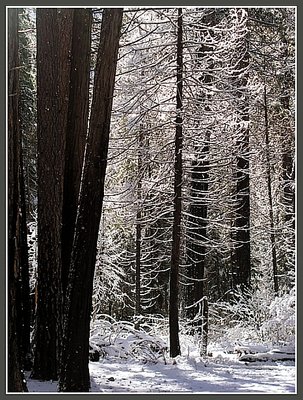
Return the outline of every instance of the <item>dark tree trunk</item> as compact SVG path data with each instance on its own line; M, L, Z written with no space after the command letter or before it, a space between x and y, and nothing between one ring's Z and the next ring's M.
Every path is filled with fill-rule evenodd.
M37 8L37 118L38 140L38 264L35 342L33 377L45 380L58 379L59 356L62 332L62 302L63 304L61 281L61 231L63 196L64 159L65 153L65 138L67 118L68 96L70 69L70 55L73 9L45 9Z
M20 344L20 354L22 367L26 370L31 370L30 339L30 335L31 327L30 329L31 313L30 295L29 274L28 243L27 242L27 227L25 190L22 149L22 144L20 139L20 209L21 213L20 220L20 255L21 277L19 285L20 291L20 304L18 312L19 334Z
M17 303L17 291L18 281L22 279L21 275L20 240L20 153L19 99L19 68L18 45L18 9L8 9L8 25L9 29L8 34L8 107L8 364L7 368L8 378L8 392L21 392L28 391L21 370L19 348L20 339L18 336L18 323L17 319L21 316L16 313L19 307Z
M63 292L65 292L67 286L68 276L74 233L83 163L84 154L88 125L89 95L90 71L91 28L92 24L92 13L90 9L74 9L72 40L70 81L69 104L66 137L65 164L64 183L64 193L62 223L62 282Z
M143 128L141 125L140 129L138 141L138 173L137 196L137 203L136 226L136 284L136 288L135 292L136 296L135 301L135 311L138 316L141 312L141 252L142 230L141 220L142 218L142 207L141 203L142 199L142 154L143 138L143 134L142 130Z
M208 313L207 284L205 275L206 263L206 244L207 240L208 208L209 172L209 157L211 132L208 128L205 132L205 138L203 147L195 149L196 158L192 163L192 169L190 185L191 192L188 222L188 237L187 255L189 267L188 274L189 278L192 278L192 285L189 286L189 295L190 305L188 309L188 316L193 322L193 332L199 334L201 338L200 354L203 355L207 352L208 334ZM211 13L203 18L203 23L207 26L205 34L213 36L213 32L212 28L215 24L215 14ZM207 45L203 44L199 49L198 54L198 62L212 53L214 49L212 45ZM206 112L210 112L209 102L212 100L210 94L200 94L198 97L199 102ZM205 85L210 85L212 81L212 75L208 73L204 73L198 79ZM212 70L214 66L210 58L208 69Z
M271 249L272 255L273 280L274 292L278 295L279 287L278 276L277 263L276 244L276 240L274 230L275 227L274 222L273 206L272 185L271 172L270 157L269 150L270 152L269 143L269 128L268 115L267 98L266 85L264 88L264 107L265 129L265 134L266 156L266 165L267 183L269 206L270 230Z
M198 160L196 160L192 163L191 186L191 203L189 209L189 215L188 220L189 226L188 230L189 238L187 253L189 266L189 277L192 278L192 284L189 289L191 293L189 297L191 305L188 311L188 317L193 320L194 330L202 336L203 348L207 347L207 331L202 327L207 325L207 307L204 305L207 304L207 294L205 281L205 263L207 232L208 203L207 200L209 172L209 161L208 161L210 137L209 130L206 134L205 143Z
M63 345L62 364L59 385L60 391L81 392L89 391L90 383L88 364L89 358L89 338L93 283L96 255L96 250L104 191L104 184L106 168L111 114L120 32L122 21L122 9L109 9L104 9L102 22L100 42L95 73L93 98L89 129L88 141L85 159L78 214L76 222L73 248L71 258L71 266L67 290L65 312Z
M175 357L181 354L179 339L179 276L180 254L181 224L181 219L182 201L181 197L182 193L182 150L183 132L182 128L183 120L182 116L183 82L183 42L182 44L183 34L182 9L178 8L178 13L177 50L177 108L175 144L174 186L174 204L173 223L172 246L170 278L169 320L170 336L170 356Z
M243 55L238 64L235 79L237 102L238 123L244 126L240 128L237 140L237 151L238 149L237 162L236 197L237 203L235 224L236 232L236 239L234 255L234 283L242 288L250 286L251 273L250 250L250 191L249 186L250 182L249 175L249 130L248 126L249 118L249 111L248 98L245 92L247 85L247 71L245 71L249 64L249 55L246 40L243 44L243 49L239 49Z

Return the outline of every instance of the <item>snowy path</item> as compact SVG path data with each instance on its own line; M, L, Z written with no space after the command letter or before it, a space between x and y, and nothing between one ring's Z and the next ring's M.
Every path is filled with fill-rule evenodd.
M264 363L256 365L252 363L248 365L239 364L227 365L223 362L219 363L214 363L190 362L180 359L176 365L153 364L145 364L145 365L125 363L113 363L106 360L100 363L91 363L90 367L92 379L92 391L117 392L139 392L143 393L154 392L188 392L203 393L226 392L263 393L295 393L295 367L288 365L264 365Z
M254 393L258 394L265 393L269 394L288 393L295 393L295 377L296 369L293 363L249 363L245 364L237 362L237 360L215 358L204 363L199 359L188 359L184 357L179 357L174 365L170 363L166 365L162 362L145 364L133 361L119 361L112 359L104 359L99 362L90 362L90 368L92 388L91 392L121 393L125 392L148 393L178 393L182 392L203 393ZM56 392L56 382L40 382L29 379L28 386L30 392Z

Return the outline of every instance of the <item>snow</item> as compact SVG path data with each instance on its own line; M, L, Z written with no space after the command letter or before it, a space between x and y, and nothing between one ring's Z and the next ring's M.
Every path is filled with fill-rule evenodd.
M192 353L188 356L178 356L175 360L168 358L155 362L144 362L132 359L125 360L115 357L102 358L97 362L90 362L89 366L91 377L91 392L122 393L130 392L137 393L223 393L288 394L296 392L296 370L295 363L291 361L271 361L247 363L239 361L237 353L228 354L223 351L213 351L211 357L200 357ZM57 392L57 382L44 382L28 379L27 383L29 392Z

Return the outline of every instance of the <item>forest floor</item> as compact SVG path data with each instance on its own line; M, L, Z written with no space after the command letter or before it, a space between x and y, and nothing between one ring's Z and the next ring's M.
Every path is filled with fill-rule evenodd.
M91 392L118 393L125 393L129 392L138 393L212 393L289 394L296 392L296 369L294 361L261 361L249 362L239 361L239 355L235 353L230 354L220 351L214 351L211 357L202 358L191 354L187 356L180 356L173 360L169 358L160 360L156 363L133 360L125 360L114 357L101 358L98 362L90 362L89 366L91 377ZM28 379L27 383L29 392L57 392L57 382L44 382Z

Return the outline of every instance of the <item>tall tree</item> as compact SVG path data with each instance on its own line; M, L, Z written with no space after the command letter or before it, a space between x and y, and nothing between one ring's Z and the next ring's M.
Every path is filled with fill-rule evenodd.
M66 131L65 163L64 180L63 208L62 213L62 281L63 291L65 292L67 286L68 276L77 210L84 154L88 124L89 99L90 67L91 33L92 21L92 13L91 9L83 9L79 8L74 10L73 19L70 75L69 90L69 98L68 115Z
M78 214L75 227L75 233L71 258L71 265L68 284L64 317L64 328L62 362L59 384L60 391L82 392L89 391L90 384L88 364L89 354L89 338L93 283L96 258L96 250L104 193L104 183L107 161L108 145L115 76L123 11L119 8L113 9L108 8L103 11L100 39L94 81L94 88L88 138L83 175L80 194Z
M34 86L32 51L31 42L27 34L28 30L33 26L30 20L28 11L25 9L19 9L19 47L20 75L20 99L19 103L20 137L20 199L21 203L20 242L21 275L19 295L20 295L20 305L18 322L20 335L20 349L23 368L27 370L31 368L31 354L30 342L31 324L33 315L30 300L29 261L28 241L27 238L28 232L27 223L31 220L32 202L29 195L36 190L29 187L28 181L33 174L35 169L33 155L36 149L34 143L28 144L34 135L35 127L35 102L33 90Z
M267 186L269 206L270 238L271 244L272 262L273 272L272 270L273 277L273 281L274 293L278 294L279 287L278 276L277 263L276 244L276 240L274 230L274 221L273 206L272 183L271 169L270 158L269 135L268 105L267 98L266 84L264 87L264 105L265 139L265 143L266 149L265 147L266 157L266 172Z
M20 341L17 320L21 316L17 314L18 306L17 301L18 281L22 280L21 273L21 268L20 249L21 245L20 232L20 220L21 216L20 207L21 203L20 184L20 170L21 172L20 159L21 155L20 148L19 102L19 67L18 44L18 9L8 9L8 47L9 51L8 58L8 392L20 392L27 391L27 389L21 369L19 346Z
M175 357L181 353L180 349L179 334L179 277L180 255L181 228L182 194L182 149L183 131L182 127L183 121L182 112L183 90L183 33L182 8L178 8L177 41L177 93L176 98L177 102L176 113L177 111L176 122L175 147L174 182L174 218L173 223L172 246L171 260L170 279L169 319L170 337L170 353L171 357Z
M249 164L249 108L247 88L248 86L248 69L249 63L248 38L244 36L238 48L240 58L236 61L234 75L236 112L239 131L237 134L237 148L236 171L236 216L235 220L236 238L234 254L234 283L242 288L250 286L251 280L250 234L250 193ZM238 10L239 19L246 19L246 12L242 9Z
M36 378L48 380L58 378L59 357L62 329L62 301L63 303L61 280L61 230L63 199L63 180L64 174L65 140L69 91L70 59L73 9L48 9L38 8L36 17L37 31L37 119L38 141L38 269L34 363L32 375Z

